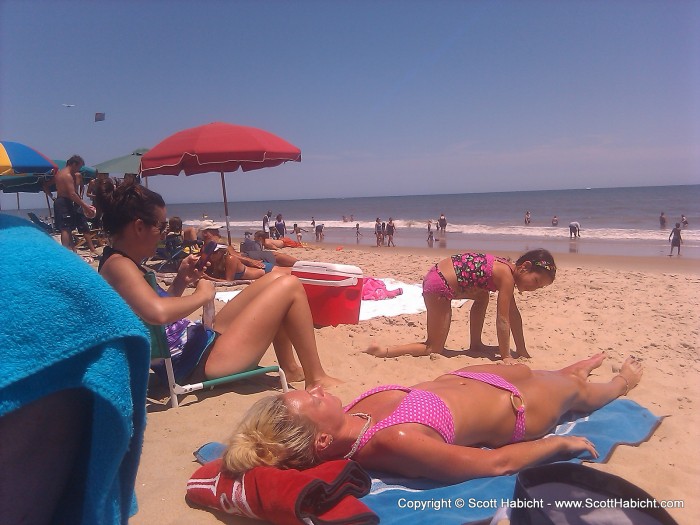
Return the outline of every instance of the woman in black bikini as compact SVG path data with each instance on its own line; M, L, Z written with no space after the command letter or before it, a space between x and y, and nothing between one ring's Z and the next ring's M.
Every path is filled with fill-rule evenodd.
M272 342L280 365L291 381L305 380L308 388L316 385L331 386L339 382L324 372L317 351L311 315L304 290L296 277L271 272L250 285L215 316L214 329L219 335L202 360L206 378L215 378L255 368ZM171 286L160 294L153 290L143 277L146 270L140 265L143 260L153 255L167 225L165 204L161 196L140 185L126 183L116 187L109 178L98 185L96 197L103 212L104 229L111 236L112 248L105 248L98 271L146 323L167 325L166 331L183 322L186 317L213 299L214 287L211 281L201 279L204 270L195 268L200 256L190 255L184 259ZM197 283L194 292L188 295L182 295L188 285ZM293 348L298 356L301 366L294 359Z

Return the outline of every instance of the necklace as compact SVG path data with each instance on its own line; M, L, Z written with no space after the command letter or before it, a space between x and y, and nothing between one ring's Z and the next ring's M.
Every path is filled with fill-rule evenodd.
M371 423L371 416L365 413L353 413L352 416L362 417L360 418L366 419L366 423L353 444L350 451L342 457L345 459L350 459L356 452L362 439L367 431Z

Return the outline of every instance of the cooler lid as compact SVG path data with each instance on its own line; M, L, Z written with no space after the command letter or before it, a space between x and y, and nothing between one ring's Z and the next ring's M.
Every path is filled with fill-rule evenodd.
M359 267L352 265L339 264L322 262L306 261L297 261L292 268L292 272L300 272L322 274L351 276L362 277L362 271Z

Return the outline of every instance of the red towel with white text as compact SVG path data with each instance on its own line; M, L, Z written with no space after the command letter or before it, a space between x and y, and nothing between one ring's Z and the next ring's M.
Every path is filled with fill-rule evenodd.
M187 485L187 499L194 503L231 514L264 520L281 525L303 525L310 522L317 525L376 525L380 519L363 503L356 499L369 493L371 478L355 461L343 460L330 461L306 470L283 470L271 467L257 467L236 478L221 472L222 459L218 459L202 466L192 475Z

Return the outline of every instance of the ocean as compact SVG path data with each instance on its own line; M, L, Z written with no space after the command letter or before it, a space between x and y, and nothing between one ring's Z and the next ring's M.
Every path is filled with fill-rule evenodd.
M427 247L427 221L433 220L433 229L441 213L446 216L448 223L445 236L436 236L433 247L448 248L457 252L467 250L494 250L518 252L542 246L555 253L575 253L605 255L667 256L670 250L669 231L684 213L690 223L683 231L682 257L700 258L700 185L637 187L405 196L228 202L232 237L241 238L244 232L262 228L262 216L269 210L274 216L281 212L289 230L295 222L308 231L303 234L303 242L315 242L310 220L324 224L325 244L376 245L373 229L377 216L384 222L392 217L397 228L395 239L396 246ZM225 223L223 202L168 205L168 216L179 215L186 224L196 225L204 219ZM570 240L568 224L577 220L581 226L581 239ZM661 229L659 217L662 210L667 218L666 229ZM524 219L526 210L530 212L532 222L526 226ZM354 227L358 222L362 236L357 240ZM47 216L45 208L34 211L40 216ZM552 226L553 215L559 216L558 226ZM10 212L26 217L25 210Z

